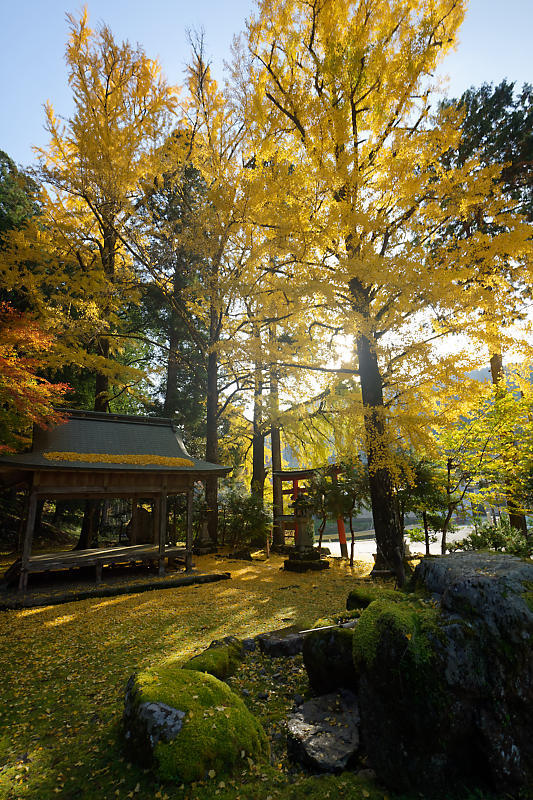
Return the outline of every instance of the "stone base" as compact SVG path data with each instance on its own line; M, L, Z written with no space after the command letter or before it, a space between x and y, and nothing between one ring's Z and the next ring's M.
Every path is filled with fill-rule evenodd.
M270 547L270 552L272 553L284 555L290 555L294 549L294 545L280 544L272 544Z
M340 692L321 696L304 703L289 719L287 724L288 730L287 741L290 758L314 770L338 773L344 770L353 759L359 747L359 714L356 695L343 688Z
M318 571L329 568L329 562L318 559L306 559L290 558L284 561L284 569L288 571L297 572L314 571Z
M201 544L193 546L193 555L207 555L212 554L217 552L219 548L215 545L211 544Z

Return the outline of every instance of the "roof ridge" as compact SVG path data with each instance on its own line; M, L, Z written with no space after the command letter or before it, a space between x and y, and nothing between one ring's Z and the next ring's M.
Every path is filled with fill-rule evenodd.
M92 419L110 422L157 425L174 428L174 424L171 418L154 417L134 415L119 414L112 412L106 412L92 411L81 409L74 409L57 407L58 412L65 415L70 419Z

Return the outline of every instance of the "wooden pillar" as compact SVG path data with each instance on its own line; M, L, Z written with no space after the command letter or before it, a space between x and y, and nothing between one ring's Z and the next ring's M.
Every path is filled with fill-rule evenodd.
M19 581L19 590L26 591L28 582L28 564L31 553L32 541L36 517L37 507L37 496L36 492L32 490L29 497L29 501L26 525L23 547L20 576Z
M161 576L165 574L165 549L167 525L167 498L166 485L163 491L156 501L159 508L159 559L159 575Z
M186 557L185 561L186 567L186 572L190 572L192 569L193 541L193 488L191 487L187 492L187 521L186 544Z

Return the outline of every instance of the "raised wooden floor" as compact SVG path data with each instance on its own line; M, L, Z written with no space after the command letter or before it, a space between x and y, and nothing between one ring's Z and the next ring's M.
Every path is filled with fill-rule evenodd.
M96 579L98 583L101 579L103 566L113 566L151 562L159 563L159 548L151 544L136 545L80 550L74 550L30 556L27 566L27 573L41 573L92 566L96 567ZM164 558L186 564L186 548L182 546L166 546L164 553ZM11 582L21 573L21 560L19 559L6 572L3 580Z

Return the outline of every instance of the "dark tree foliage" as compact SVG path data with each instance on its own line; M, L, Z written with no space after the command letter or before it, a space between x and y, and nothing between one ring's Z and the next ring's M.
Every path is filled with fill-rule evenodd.
M446 101L446 106L456 106L465 112L462 144L449 156L456 165L460 165L475 154L484 166L504 164L501 179L509 198L513 200L515 209L533 221L533 87L527 83L515 93L515 84L504 79L499 85L485 84L478 88L471 87L460 98Z
M0 150L0 248L2 244L2 237L7 231L20 228L28 218L39 212L38 196L39 192L39 186L33 179L22 170L17 167L13 161L5 152Z
M199 173L190 165L180 171L178 180L171 170L155 185L139 211L149 219L149 228L152 232L150 245L151 261L155 266L152 273L143 273L142 300L139 310L139 329L149 343L152 365L158 369L153 375L155 387L152 412L172 418L184 436L185 444L193 455L203 457L205 446L205 399L207 391L207 330L199 318L190 319L199 337L205 344L203 351L193 339L183 317L186 296L190 299L201 282L202 262L201 248L190 242L187 234L192 220L203 200L205 190Z
M0 253L5 246L4 236L10 231L20 229L28 219L39 213L39 185L23 170L18 168L13 161L5 152L0 150ZM29 310L28 303L23 294L15 291L6 292L0 285L0 301L7 302L18 311L24 312Z
M515 94L514 83L503 80L499 85L485 84L478 88L469 88L460 99L447 101L446 106L456 106L464 112L463 135L460 147L446 155L450 162L459 167L469 158L476 156L483 166L502 165L500 181L509 200L509 209L521 214L533 223L533 87L525 83ZM490 364L493 383L502 389L505 383L502 352L496 352L491 355ZM509 493L507 503L512 527L526 531L526 521L514 497ZM517 293L515 321L524 316L523 300L531 295L530 287L523 285ZM469 237L472 231L457 224L451 226L450 234ZM485 223L484 232L490 234L497 233L499 229L498 221L494 219L489 228Z

